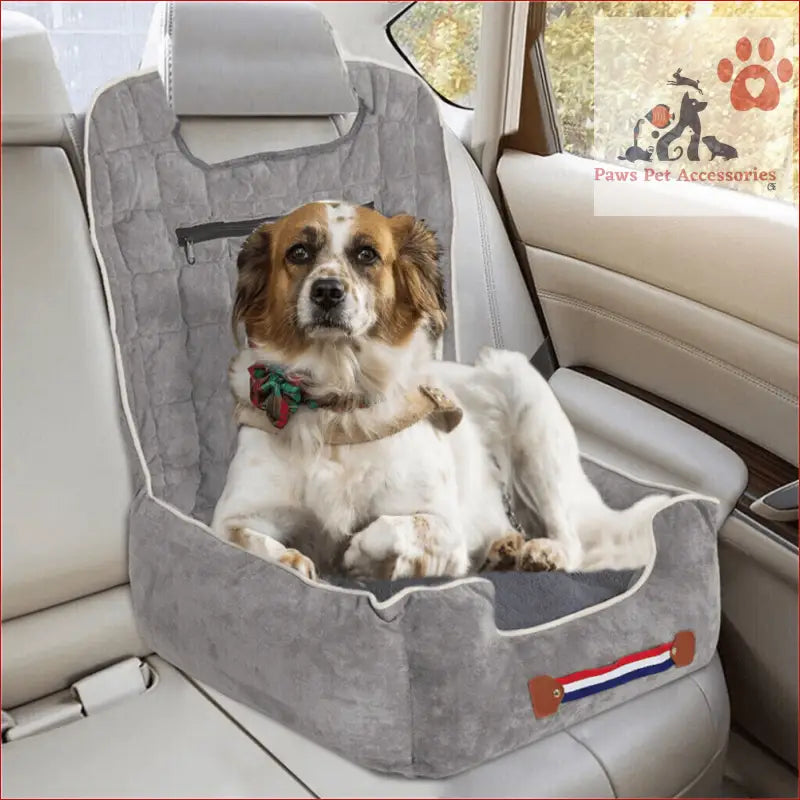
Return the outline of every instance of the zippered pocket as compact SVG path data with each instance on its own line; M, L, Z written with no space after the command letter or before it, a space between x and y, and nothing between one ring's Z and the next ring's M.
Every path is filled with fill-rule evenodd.
M192 265L196 263L194 252L194 244L225 238L235 238L248 235L261 225L267 222L273 222L280 219L280 215L233 221L214 221L176 228L175 232L178 244L183 250L188 264ZM362 203L361 207L375 208L374 202Z
M247 236L263 223L278 220L277 215L253 219L227 222L228 221L216 221L190 226L177 228L175 232L179 246L183 249L188 264L192 265L196 263L194 252L194 244L224 238Z

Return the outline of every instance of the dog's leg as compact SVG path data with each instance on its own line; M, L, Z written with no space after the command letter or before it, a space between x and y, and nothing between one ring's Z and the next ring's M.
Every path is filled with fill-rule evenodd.
M276 561L290 567L311 580L317 579L317 570L312 560L293 548L288 548L278 540L281 532L268 520L259 516L247 516L245 517L234 517L226 519L214 528L222 538L239 547L266 560Z
M550 540L533 540L527 543L532 570L534 563L543 569L577 570L581 564L582 548L578 530L570 511L601 502L599 496L583 471L574 430L546 381L528 362L523 354L487 349L482 352L476 366L498 376L508 405L506 439L511 445L511 477L515 491L525 505L538 515Z
M310 579L316 578L317 570L312 560L295 549L286 546L287 536L293 528L299 509L294 509L283 500L291 484L292 475L280 467L280 459L276 457L269 458L271 442L261 433L246 426L239 432L239 447L229 468L226 485L215 509L211 527L216 536L264 559L283 563Z
M544 525L549 538L535 538L517 546L517 568L526 571L562 569L569 571L634 568L643 566L651 560L655 551L652 523L653 516L672 501L667 495L655 495L642 499L628 509L617 511L607 507L583 470L574 430L549 386L521 354L489 351L482 354L477 366L486 368L503 379L503 391L509 403L507 441L511 442L511 476L515 491L524 504L535 511Z
M411 515L384 515L353 536L344 557L344 567L351 574L364 577L375 577L392 579L446 575L457 577L467 573L469 561L464 537L455 536L443 518L434 514L416 514Z

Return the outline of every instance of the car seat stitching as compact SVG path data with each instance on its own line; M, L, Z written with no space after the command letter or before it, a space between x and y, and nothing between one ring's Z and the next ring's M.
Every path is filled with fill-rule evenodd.
M641 324L615 313L589 303L555 293L539 290L540 298L567 305L587 311L598 316L628 327L703 360L732 375L774 395L783 401L794 406L798 406L798 398L770 383L728 363L709 353L647 326Z
M727 747L727 740L721 747L717 749L708 762L695 777L690 780L687 784L674 795L675 797L680 798L687 796L688 791L692 790L696 785L706 774L716 761L725 751Z
M693 673L687 677L691 678L693 682L700 692L708 711L711 724L716 734L717 733L716 726L714 723L714 716L711 704L706 694L699 681L698 682Z
M449 273L449 286L446 286L446 305L448 317L448 326L451 332L453 360L460 362L462 352L459 321L461 316L458 301L459 280L457 274L455 238L455 232L460 229L461 219L454 191L454 181L451 181L449 194L451 203L452 217L450 244ZM452 145L444 128L442 132L442 141L445 158L445 168L449 175L454 175L452 152ZM441 361L444 357L444 336L437 342L436 359Z
M165 25L165 50L164 54L165 62L165 80L167 92L167 101L170 106L174 108L173 81L173 51L174 17L174 3L170 2L166 4L164 23Z
M486 228L485 207L476 176L474 171L470 170L478 213L477 215L481 240L484 280L487 292L487 298L492 329L493 341L494 346L500 348L504 346L495 285L491 262L491 251L488 234Z

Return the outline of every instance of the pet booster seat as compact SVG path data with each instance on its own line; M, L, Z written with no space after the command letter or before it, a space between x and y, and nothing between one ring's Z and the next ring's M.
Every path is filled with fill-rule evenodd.
M103 277L137 489L129 517L130 581L140 632L153 650L192 676L367 767L408 776L447 777L557 731L708 664L716 649L720 613L715 500L680 494L651 521L657 549L654 561L641 570L574 575L559 573L488 573L462 579L368 584L311 582L283 565L268 562L216 538L207 526L222 490L236 437L226 371L235 348L229 328L238 248L255 226L310 201L334 198L373 206L385 215L407 213L424 218L439 238L446 287L452 287L454 219L448 158L435 97L423 82L409 73L371 62L344 62L320 14L312 9L308 35L321 55L303 70L283 69L272 75L225 75L239 91L223 92L227 114L355 114L349 129L330 142L206 163L186 143L176 113L191 115L193 99L186 73L168 59L163 78L155 71L129 76L100 91L86 119L85 157L92 237ZM661 489L586 460L583 466L608 505L619 510ZM272 46L294 65L300 45L280 26L281 4L266 4L273 28L256 30L242 48ZM443 354L453 356L453 340L448 333Z

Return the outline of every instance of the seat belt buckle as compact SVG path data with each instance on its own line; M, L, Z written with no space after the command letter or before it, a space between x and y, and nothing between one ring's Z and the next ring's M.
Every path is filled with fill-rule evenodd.
M2 710L2 743L17 741L52 729L61 727L84 717L94 715L109 707L144 693L155 684L156 674L147 663L136 657L131 657L89 675L73 683L71 687L7 711Z

